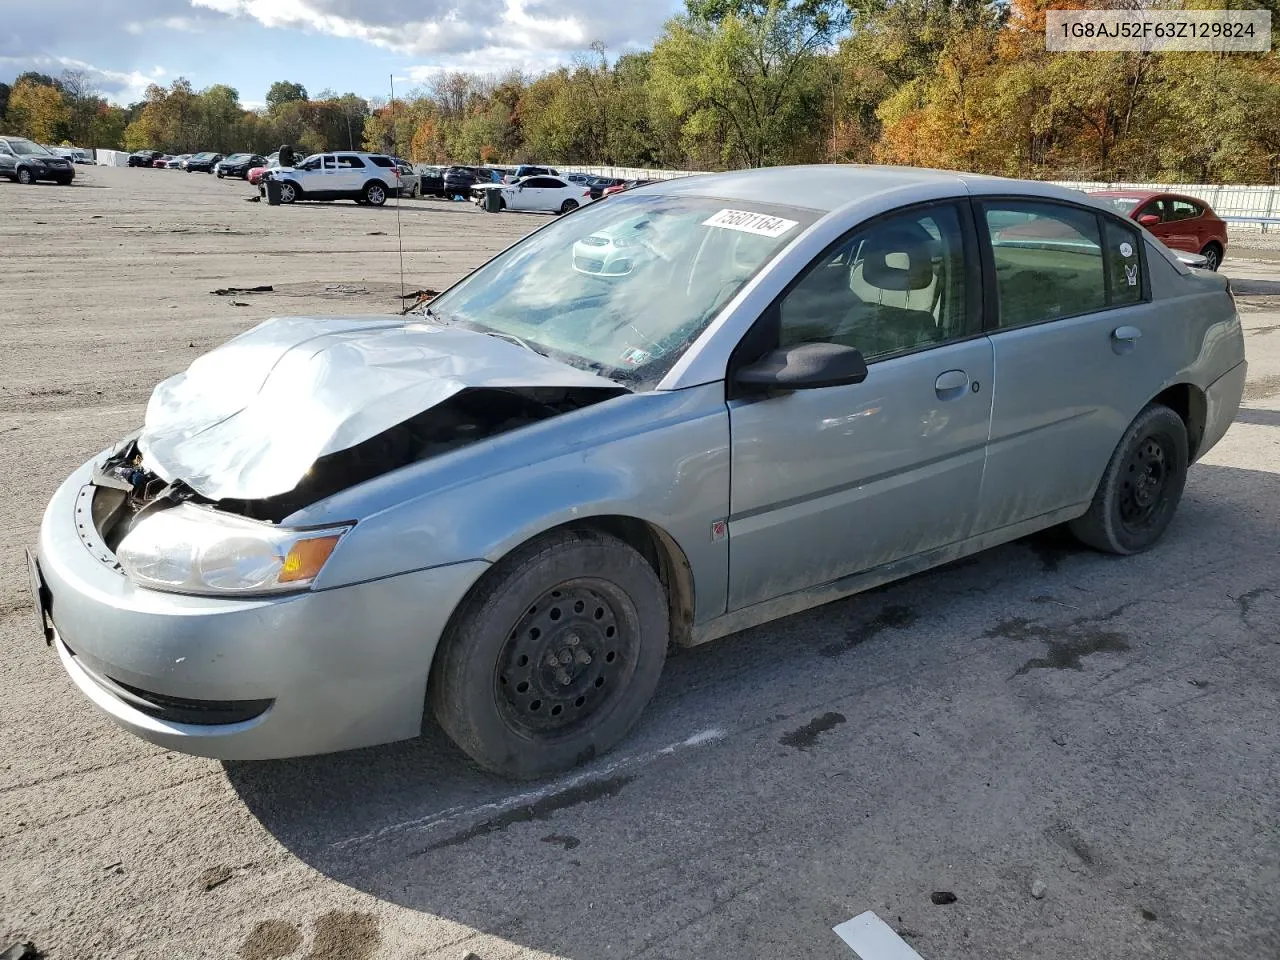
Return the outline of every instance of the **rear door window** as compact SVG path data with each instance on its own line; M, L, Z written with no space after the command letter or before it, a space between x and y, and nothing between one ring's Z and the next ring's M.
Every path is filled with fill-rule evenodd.
M990 201L982 204L995 269L998 298L998 327L1011 328L1104 310L1108 302L1107 272L1104 262L1098 215L1074 207L1035 201Z
M353 155L340 155L336 158L339 169L363 169L365 165L362 159Z

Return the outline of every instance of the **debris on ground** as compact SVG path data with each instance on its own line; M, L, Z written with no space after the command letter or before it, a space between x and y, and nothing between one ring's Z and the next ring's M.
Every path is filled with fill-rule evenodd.
M369 292L366 288L357 286L350 284L331 284L324 287L324 291L327 293L350 295L367 294Z
M227 882L232 878L233 872L231 868L224 865L220 865L204 870L197 879L196 886L204 891L209 892Z
M931 902L935 905L947 905L956 903L958 898L952 891L936 891L931 894Z
M273 292L273 285L260 285L252 287L229 287L216 289L210 292L218 296L243 295L247 294Z
M44 954L39 951L31 941L15 943L0 953L0 960L43 960Z
M427 303L440 295L440 291L429 289L421 289L408 294L401 294L402 301L408 301L403 307L401 311L401 315L405 315Z
M261 195L255 195L253 196L244 198L246 202L251 202L256 203L261 202Z
M384 231L373 231L366 233L366 236L385 236L388 234Z
M239 301L231 301L230 304L235 307L247 307L251 305L247 302Z
M1043 880L1035 880L1031 887L1031 894L1034 899L1043 899L1047 890L1047 886Z

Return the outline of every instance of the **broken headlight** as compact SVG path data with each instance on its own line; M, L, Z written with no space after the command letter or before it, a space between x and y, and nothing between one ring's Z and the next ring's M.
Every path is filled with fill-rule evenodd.
M348 527L301 531L284 528L185 504L147 516L130 531L117 548L117 558L129 577L140 586L158 590L199 595L247 595L289 592L309 588Z

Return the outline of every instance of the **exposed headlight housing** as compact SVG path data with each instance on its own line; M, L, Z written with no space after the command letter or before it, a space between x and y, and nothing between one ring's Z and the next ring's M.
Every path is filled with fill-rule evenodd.
M211 596L276 594L308 589L350 526L313 530L291 530L185 503L150 515L138 523L117 547L117 558L127 575L141 587L171 592Z

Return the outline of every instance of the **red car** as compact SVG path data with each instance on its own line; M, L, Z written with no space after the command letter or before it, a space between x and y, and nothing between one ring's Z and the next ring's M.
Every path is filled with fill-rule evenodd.
M1099 191L1090 194L1116 211L1137 221L1170 248L1199 254L1206 258L1205 268L1216 271L1223 260L1228 242L1226 225L1207 204L1200 200L1182 195L1144 191Z

